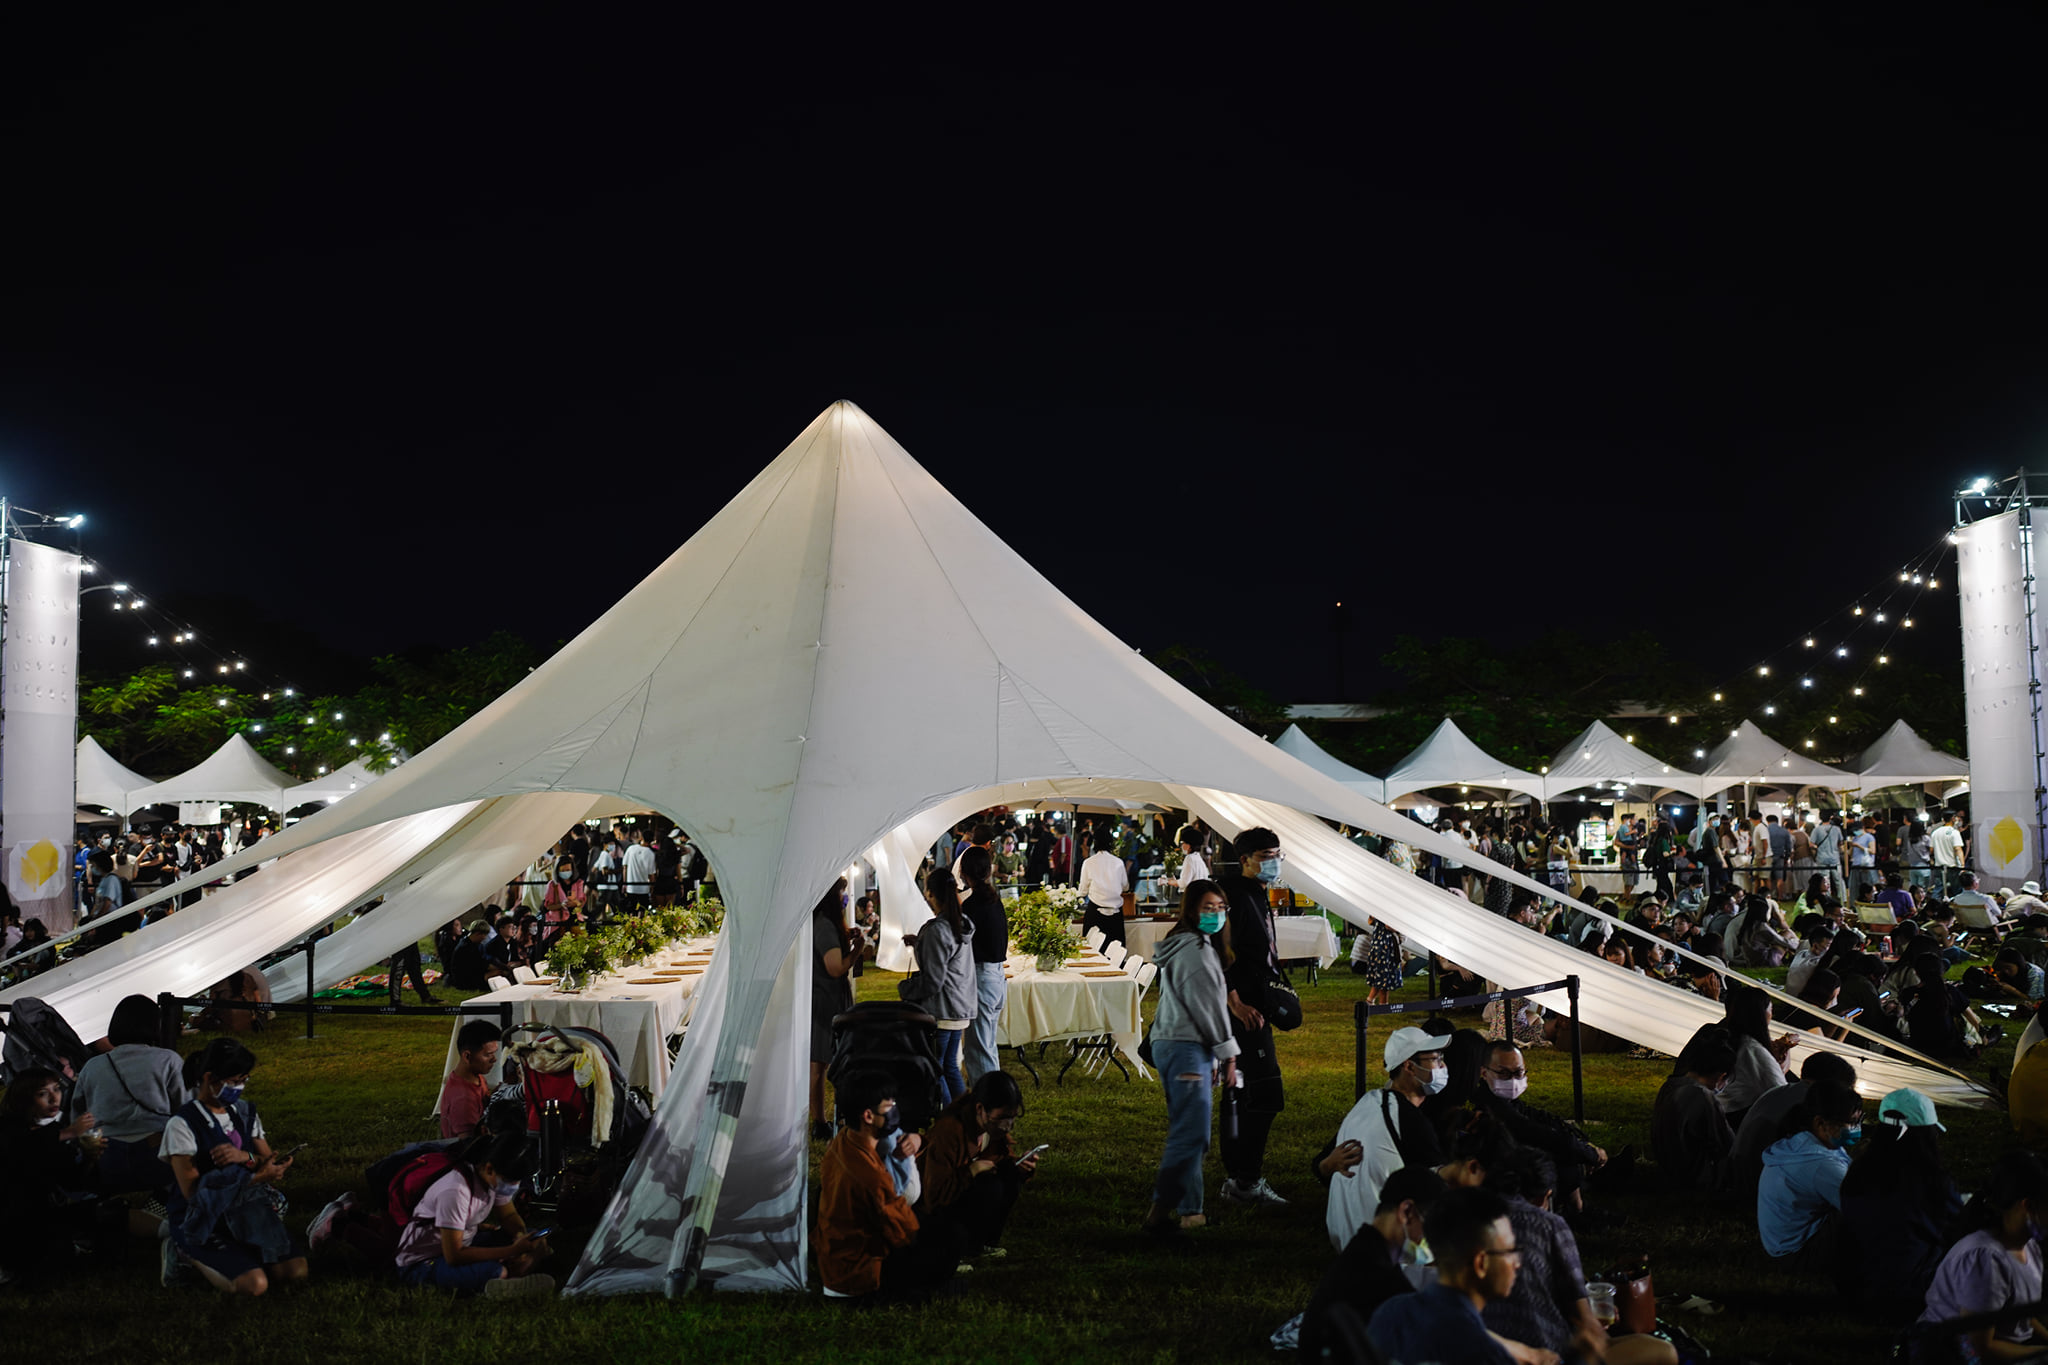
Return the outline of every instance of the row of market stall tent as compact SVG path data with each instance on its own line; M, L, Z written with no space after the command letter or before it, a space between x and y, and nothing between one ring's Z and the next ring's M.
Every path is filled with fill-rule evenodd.
M1700 801L1737 788L1793 791L1811 787L1864 792L1907 787L1951 788L1969 779L1968 761L1936 750L1901 719L1861 755L1854 770L1823 764L1769 736L1747 720L1708 754L1704 772L1694 772L1651 755L1598 720L1558 754L1545 772L1533 773L1489 755L1447 717L1426 740L1382 779L1349 765L1320 747L1297 726L1290 726L1274 742L1277 747L1374 801L1402 808L1425 803L1420 794L1458 786L1522 794L1539 801L1556 801L1587 793L1627 793L1632 799L1662 802L1676 797Z
M89 735L77 747L76 796L78 806L104 808L124 818L150 806L193 802L254 804L281 813L312 804L330 804L373 782L377 777L359 759L313 780L301 783L269 762L239 733L191 769L156 783L122 765Z

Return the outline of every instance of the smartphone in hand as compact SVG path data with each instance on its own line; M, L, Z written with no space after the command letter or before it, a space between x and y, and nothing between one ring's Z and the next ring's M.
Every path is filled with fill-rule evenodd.
M1027 1152L1017 1160L1029 1160L1037 1157L1049 1149L1050 1144L1040 1144Z

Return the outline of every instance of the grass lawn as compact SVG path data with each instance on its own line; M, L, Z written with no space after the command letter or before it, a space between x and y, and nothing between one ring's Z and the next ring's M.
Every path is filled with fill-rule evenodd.
M486 1307L316 1263L312 1283L241 1303L201 1288L166 1291L157 1285L154 1244L137 1242L126 1266L81 1274L40 1300L38 1357L175 1361L478 1361L537 1355L549 1359L835 1360L1199 1361L1270 1357L1266 1335L1301 1307L1330 1255L1322 1223L1322 1194L1307 1166L1352 1103L1352 1009L1365 987L1341 965L1313 986L1300 982L1308 1022L1280 1043L1289 1104L1273 1132L1267 1175L1292 1205L1278 1214L1247 1215L1210 1198L1211 1226L1187 1250L1160 1248L1138 1234L1165 1128L1158 1084L1070 1074L1065 1087L1052 1085L1059 1050L1036 1090L1027 1078L1020 1142L1052 1144L1010 1227L1008 1257L964 1276L961 1294L931 1307L852 1318L813 1291L803 1297L699 1294L681 1304L652 1299L545 1301ZM449 1027L443 1020L324 1018L312 1042L288 1016L251 1042L261 1060L250 1087L274 1143L310 1142L287 1185L297 1228L379 1156L426 1135ZM1830 1288L1773 1272L1755 1237L1753 1212L1707 1207L1664 1191L1653 1166L1642 1164L1633 1189L1606 1200L1629 1221L1581 1243L1589 1272L1649 1254L1660 1294L1686 1290L1727 1304L1724 1315L1680 1319L1718 1358L1861 1362L1887 1357L1890 1331L1837 1310ZM1610 1152L1633 1142L1647 1154L1647 1120L1668 1063L1599 1055L1585 1060L1588 1130ZM2002 1113L1945 1111L1947 1158L1963 1189L1973 1189L2010 1137ZM1532 1052L1530 1101L1569 1113L1569 1056ZM896 976L870 971L860 994L893 997ZM2007 1071L2011 1043L1988 1051L1975 1070ZM1207 1175L1212 1193L1222 1174L1213 1150Z

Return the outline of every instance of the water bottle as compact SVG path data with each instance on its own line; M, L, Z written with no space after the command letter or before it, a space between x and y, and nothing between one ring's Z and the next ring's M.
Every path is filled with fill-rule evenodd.
M1235 1087L1227 1085L1223 1089L1220 1127L1222 1139L1226 1141L1235 1141L1239 1134L1238 1098Z

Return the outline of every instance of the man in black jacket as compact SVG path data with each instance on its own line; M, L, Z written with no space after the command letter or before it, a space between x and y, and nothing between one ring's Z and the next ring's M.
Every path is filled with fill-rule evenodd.
M1525 1104L1521 1098L1528 1085L1524 1056L1510 1040L1494 1040L1486 1053L1473 1094L1474 1108L1488 1115L1519 1144L1542 1150L1552 1159L1557 1171L1556 1196L1560 1214L1576 1218L1586 1173L1607 1163L1606 1151L1590 1143L1555 1114Z
M1269 889L1278 884L1285 863L1278 835L1270 829L1255 826L1242 832L1233 843L1241 870L1216 878L1228 901L1229 942L1234 958L1224 973L1234 1034L1239 1046L1238 1066L1241 1083L1237 1138L1224 1137L1220 1146L1227 1176L1220 1190L1223 1200L1253 1206L1284 1206L1286 1202L1263 1177L1262 1168L1270 1127L1284 1107L1284 1090L1271 1027L1265 1018L1266 986L1279 980Z

